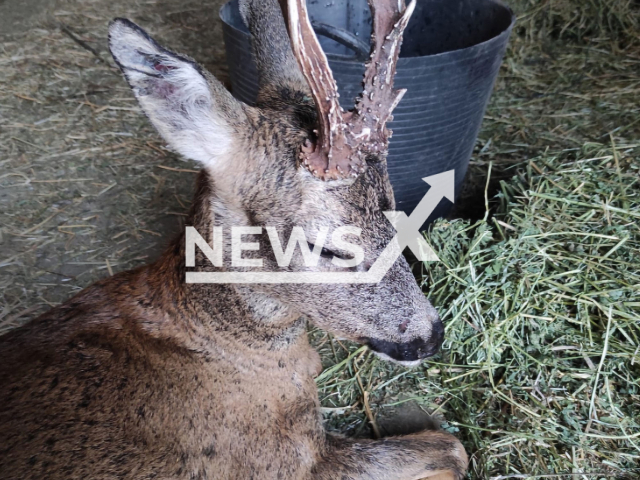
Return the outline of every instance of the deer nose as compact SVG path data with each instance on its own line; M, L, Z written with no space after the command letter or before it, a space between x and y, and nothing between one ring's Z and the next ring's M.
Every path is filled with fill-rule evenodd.
M444 326L439 318L432 323L432 328L430 336L426 339L419 337L407 342L391 342L384 340L369 338L366 342L373 351L381 354L399 362L414 362L434 355L439 351L444 339Z

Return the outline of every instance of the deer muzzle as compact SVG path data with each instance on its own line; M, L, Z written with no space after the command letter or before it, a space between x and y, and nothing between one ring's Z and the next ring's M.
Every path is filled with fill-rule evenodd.
M432 328L431 335L427 338L418 337L406 342L393 342L385 340L370 338L365 340L365 343L380 357L406 365L416 365L426 358L435 355L440 349L444 339L444 328L440 318L432 323Z

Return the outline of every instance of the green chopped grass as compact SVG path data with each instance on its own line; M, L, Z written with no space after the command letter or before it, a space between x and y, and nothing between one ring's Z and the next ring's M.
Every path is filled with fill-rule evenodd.
M460 220L442 220L432 225L426 236L442 262L421 265L421 277L431 302L438 308L447 328L443 352L425 365L412 370L391 366L360 348L339 343L319 333L314 334L327 365L335 363L317 379L330 424L342 430L352 428L354 433L364 433L386 407L408 400L416 401L427 411L445 418L444 427L460 436L471 455L470 478L533 478L544 475L557 475L561 478L637 478L640 473L640 309L640 149L633 145L586 145L581 152L536 158L509 181L501 182L495 214L474 224ZM372 415L368 419L365 406L365 390Z

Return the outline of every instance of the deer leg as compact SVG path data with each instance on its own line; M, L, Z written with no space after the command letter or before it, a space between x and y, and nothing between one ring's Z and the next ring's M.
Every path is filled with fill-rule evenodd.
M420 480L424 479L435 480L461 480L466 472L468 459L463 446L454 436L440 431L425 431L420 433L398 437L391 437L379 440L356 440L332 437L328 437L328 450L322 461L316 465L308 480Z

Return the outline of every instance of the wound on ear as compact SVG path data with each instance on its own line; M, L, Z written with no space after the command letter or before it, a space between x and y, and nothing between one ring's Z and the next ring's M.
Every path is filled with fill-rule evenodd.
M171 72L175 71L179 68L172 63L171 59L161 55L153 54L137 51L137 52L145 61L147 66L160 74L158 75L149 75L148 88L140 88L137 92L141 95L153 94L158 97L165 98L171 97L175 94L177 89L173 82L165 80L164 77Z
M175 66L166 64L159 60L157 60L152 63L152 67L157 71L164 74L174 70L177 68Z

